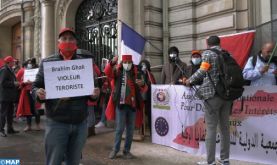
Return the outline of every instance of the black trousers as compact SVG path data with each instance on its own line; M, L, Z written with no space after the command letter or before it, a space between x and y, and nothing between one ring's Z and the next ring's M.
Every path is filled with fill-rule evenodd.
M32 97L30 93L28 91L27 95L29 99L30 103L30 107L31 113L34 115L25 117L27 118L27 124L30 125L31 125L32 121L32 116L34 116L35 116L35 120L38 125L40 122L40 116L36 109L35 108L35 102Z
M14 106L14 102L9 102L3 101L5 102L1 102L0 115L0 131L4 131L4 129L6 121L7 121L7 126L8 130L13 128L12 126L13 120Z

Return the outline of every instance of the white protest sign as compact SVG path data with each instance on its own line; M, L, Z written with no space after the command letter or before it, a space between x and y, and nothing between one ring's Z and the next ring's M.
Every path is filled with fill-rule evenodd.
M46 94L46 99L62 98L67 97L74 97L81 96L92 95L94 87L93 64L91 59L82 59L78 60L58 61L45 62L43 63L44 69L44 79Z
M29 82L27 81L34 82L35 81L36 75L37 74L39 69L37 68L35 69L25 69L24 72L23 82Z

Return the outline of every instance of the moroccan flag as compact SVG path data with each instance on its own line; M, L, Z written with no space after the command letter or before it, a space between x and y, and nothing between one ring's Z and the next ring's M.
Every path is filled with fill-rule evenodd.
M219 36L221 40L221 47L229 52L230 52L241 68L243 68L249 56L249 54L251 50L252 45L254 41L255 33L255 31L249 31L245 32L233 34L221 36Z

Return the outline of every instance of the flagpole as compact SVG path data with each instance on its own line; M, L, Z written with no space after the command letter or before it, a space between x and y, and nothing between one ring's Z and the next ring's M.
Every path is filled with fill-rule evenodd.
M274 48L268 61L267 65L269 66L270 63L275 53L277 47L277 43L276 43Z
M152 47L161 52L163 51L157 47L148 40L145 41L150 44Z

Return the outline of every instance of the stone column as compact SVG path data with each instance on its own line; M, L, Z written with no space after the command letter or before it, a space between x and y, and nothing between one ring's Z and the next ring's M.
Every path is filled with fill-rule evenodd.
M134 12L133 16L133 20L134 20L133 24L134 30L143 36L144 36L145 32L145 28L144 23L145 20L144 5L145 0L134 0L133 5L133 10L134 8L133 14ZM143 53L142 59L145 59L144 55Z
M168 60L168 56L169 40L169 10L168 12L169 7L168 0L163 0L162 3L163 19L163 63L165 64Z
M54 0L41 0L42 20L41 30L41 34L42 42L41 40L42 46L41 44L42 52L41 50L42 56L42 58L44 58L51 55L55 52L55 41L56 37L54 35L55 23L54 14L55 16L54 7Z
M34 57L38 59L36 60L39 61L41 60L41 11L40 0L35 0L35 4L34 17L34 25L35 23L34 28Z
M34 7L32 2L28 1L23 3L23 13L24 11L23 17L22 30L22 34L24 39L23 44L23 59L25 62L25 60L34 56L33 54L34 38L34 23L33 19L34 13Z
M120 51L121 49L121 45L120 47L121 41L121 21L125 23L126 24L131 27L133 27L134 18L133 17L133 1L136 1L134 0L118 0L118 18L120 21L119 20L118 23L118 55L122 54L121 53Z

